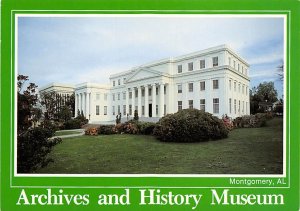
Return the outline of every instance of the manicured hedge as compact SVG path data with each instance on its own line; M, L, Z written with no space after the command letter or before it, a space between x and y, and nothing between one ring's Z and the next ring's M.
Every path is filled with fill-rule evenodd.
M193 109L185 109L173 114L169 114L159 120L154 130L154 134L158 139L162 141L173 142L198 142L212 140L222 139L227 137L229 132L225 127L223 121L209 113L205 112L201 110Z

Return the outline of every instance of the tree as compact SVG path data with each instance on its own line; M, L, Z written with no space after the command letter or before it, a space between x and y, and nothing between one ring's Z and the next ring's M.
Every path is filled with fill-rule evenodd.
M278 77L279 75L279 80L283 81L284 79L284 67L283 63L277 67Z
M72 118L72 111L71 111L69 106L66 105L62 107L59 112L58 115L59 120L63 121L61 122L66 122Z
M264 83L260 83L257 87L253 87L250 91L250 103L251 113L254 114L258 112L262 112L265 110L260 110L259 105L260 104L264 103L265 104L271 104L277 101L277 90L275 89L274 82L262 82Z
M53 135L55 131L47 128L37 127L32 127L32 123L38 121L41 117L41 110L36 107L38 101L38 97L36 91L37 86L33 83L29 83L28 87L24 89L24 85L28 80L28 76L18 75L17 80L18 92L17 105L18 103L17 120L17 171L20 173L29 173L35 171L38 167L42 167L48 164L51 160L47 158L47 154L51 151L52 147L61 142L61 139L58 138L50 139Z

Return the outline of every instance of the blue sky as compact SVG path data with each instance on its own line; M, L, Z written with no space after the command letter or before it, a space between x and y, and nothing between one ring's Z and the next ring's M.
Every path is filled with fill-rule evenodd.
M57 82L71 84L86 82L109 83L109 75L115 73L131 69L132 67L160 59L178 56L222 44L227 44L243 57L251 65L250 69L251 87L255 86L264 81L274 81L280 97L282 96L282 82L278 80L277 68L283 61L284 19L279 17L247 17L187 16L131 16L123 17L104 16L100 17L20 17L18 23L18 73L30 76L30 81L36 83L40 87L52 82Z

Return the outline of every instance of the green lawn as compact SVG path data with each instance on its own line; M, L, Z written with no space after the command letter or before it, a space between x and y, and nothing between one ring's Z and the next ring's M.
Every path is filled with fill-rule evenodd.
M38 170L38 173L114 173L152 173L159 174L172 173L217 174L269 174L282 173L283 147L283 143L282 139L283 135L281 118L275 118L267 123L267 127L246 129L236 129L230 132L229 138L221 140L198 143L165 143L157 140L151 136L135 135L85 136L63 139L62 143L54 147L50 155L54 159L55 163L50 163L47 167Z
M82 132L76 131L69 131L59 130L61 131L56 131L55 134L55 136L69 135L74 134L78 134Z

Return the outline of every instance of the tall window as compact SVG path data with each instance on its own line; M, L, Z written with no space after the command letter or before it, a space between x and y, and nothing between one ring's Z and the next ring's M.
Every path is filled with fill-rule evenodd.
M129 99L132 99L132 92L129 92Z
M228 65L231 66L231 57L229 57L228 60Z
M156 95L158 95L158 87L156 87Z
M189 89L189 92L193 92L193 83L189 83L188 85Z
M115 115L115 106L112 106L112 114Z
M132 115L132 105L129 105L129 115Z
M118 110L117 114L119 115L121 113L120 109L120 105L118 105Z
M232 100L233 99L229 98L229 111L230 115L232 111Z
M143 88L142 93L142 97L146 96L145 95L145 90Z
M200 99L200 110L206 111L205 110L205 99Z
M219 98L213 98L213 113L219 113Z
M219 83L218 82L220 81L216 80L213 80L213 89L218 89L219 87Z
M138 96L138 90L136 88L135 93L135 98L139 97Z
M122 84L121 83L121 80L119 78L118 80L118 85Z
M200 91L204 91L205 89L205 81L201 81L203 82L200 82Z
M189 100L188 102L190 110L191 109L193 108L193 100Z
M234 82L234 91L236 91L236 82Z
M213 67L218 66L218 57L213 57Z
M229 80L229 90L231 90L231 80Z
M150 87L148 94L150 96L151 96L152 90Z
M111 95L113 96L113 101L115 101L115 94Z
M123 114L125 117L126 113L126 105L123 105Z
M243 85L242 88L242 94L244 94L245 85Z
M203 59L204 60L200 60L200 69L204 69L205 67L205 60Z
M238 64L238 71L240 71L240 64Z
M125 84L126 80L126 78L123 78L123 84Z
M120 100L120 93L118 93L118 100Z
M107 106L104 106L104 115L107 115Z
M193 62L189 62L191 63L188 63L188 71L192 71L193 69Z
M234 59L233 64L234 69L236 69L236 61Z
M182 110L182 101L178 101L178 111Z
M96 105L96 115L99 115L100 113L99 109L99 105Z
M126 100L126 92L123 92L123 100Z
M246 85L246 95L248 95L248 87Z
M241 90L241 85L239 83L238 85L238 90L239 94Z
M177 67L178 73L182 73L182 65L178 65Z
M113 86L115 86L115 81L113 81Z
M178 93L182 93L182 84L179 84L178 87Z
M156 105L156 115L158 115L158 105Z
M239 113L240 111L240 101L239 99L238 111Z
M234 99L234 112L236 115L236 99Z
M142 106L142 115L145 115L145 108L146 107Z

